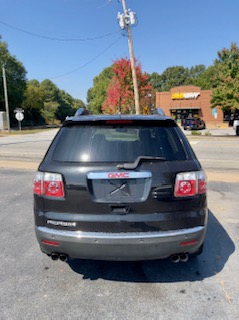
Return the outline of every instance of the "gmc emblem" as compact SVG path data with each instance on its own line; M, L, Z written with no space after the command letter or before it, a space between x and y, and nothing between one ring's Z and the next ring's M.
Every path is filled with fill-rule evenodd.
M120 179L129 178L129 173L127 172L115 172L111 173L108 173L108 178L111 179Z

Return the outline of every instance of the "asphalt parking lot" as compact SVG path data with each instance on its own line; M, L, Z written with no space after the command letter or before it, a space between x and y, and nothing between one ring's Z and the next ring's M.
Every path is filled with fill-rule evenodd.
M189 131L185 133L208 174L208 193L209 223L204 252L201 256L186 263L173 264L168 260L133 262L112 262L81 260L71 260L67 263L52 260L41 253L35 237L32 202L32 181L35 170L57 130L52 130L38 134L0 137L0 247L0 277L1 281L0 292L1 320L38 319L123 319L157 320L171 319L198 320L205 319L234 320L238 319L239 301L239 288L238 284L239 264L238 242L239 237L238 198L239 188L238 153L239 141L231 127L222 131L216 130L210 135L192 136Z

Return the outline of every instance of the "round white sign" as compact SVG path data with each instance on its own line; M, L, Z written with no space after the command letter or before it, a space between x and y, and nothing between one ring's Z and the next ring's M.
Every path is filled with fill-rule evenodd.
M22 121L24 118L24 114L22 112L18 112L15 114L15 118L19 121Z

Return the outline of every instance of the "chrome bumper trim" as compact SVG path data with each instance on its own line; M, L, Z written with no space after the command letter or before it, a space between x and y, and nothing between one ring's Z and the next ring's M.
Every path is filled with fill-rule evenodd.
M203 231L207 227L203 226L197 226L197 227L185 229L165 231L153 232L128 233L112 233L90 232L72 231L52 229L45 227L35 227L37 231L47 234L51 237L58 236L73 238L84 239L108 239L117 240L136 239L134 240L141 239L151 239L169 237L185 236L185 239L189 235Z

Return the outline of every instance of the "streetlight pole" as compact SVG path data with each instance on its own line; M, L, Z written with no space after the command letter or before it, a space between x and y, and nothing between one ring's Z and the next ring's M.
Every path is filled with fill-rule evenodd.
M4 66L2 67L3 79L4 94L5 102L6 111L7 119L7 125L8 131L10 134L10 126L9 109L8 101L7 88L7 84L6 77L5 68Z
M128 41L131 64L134 92L135 108L136 114L140 114L139 100L139 96L137 80L135 64L135 61L133 47L132 37L129 19L128 15L128 11L126 5L126 1L124 0L122 0L122 4L124 12L125 23L127 28L128 37Z

